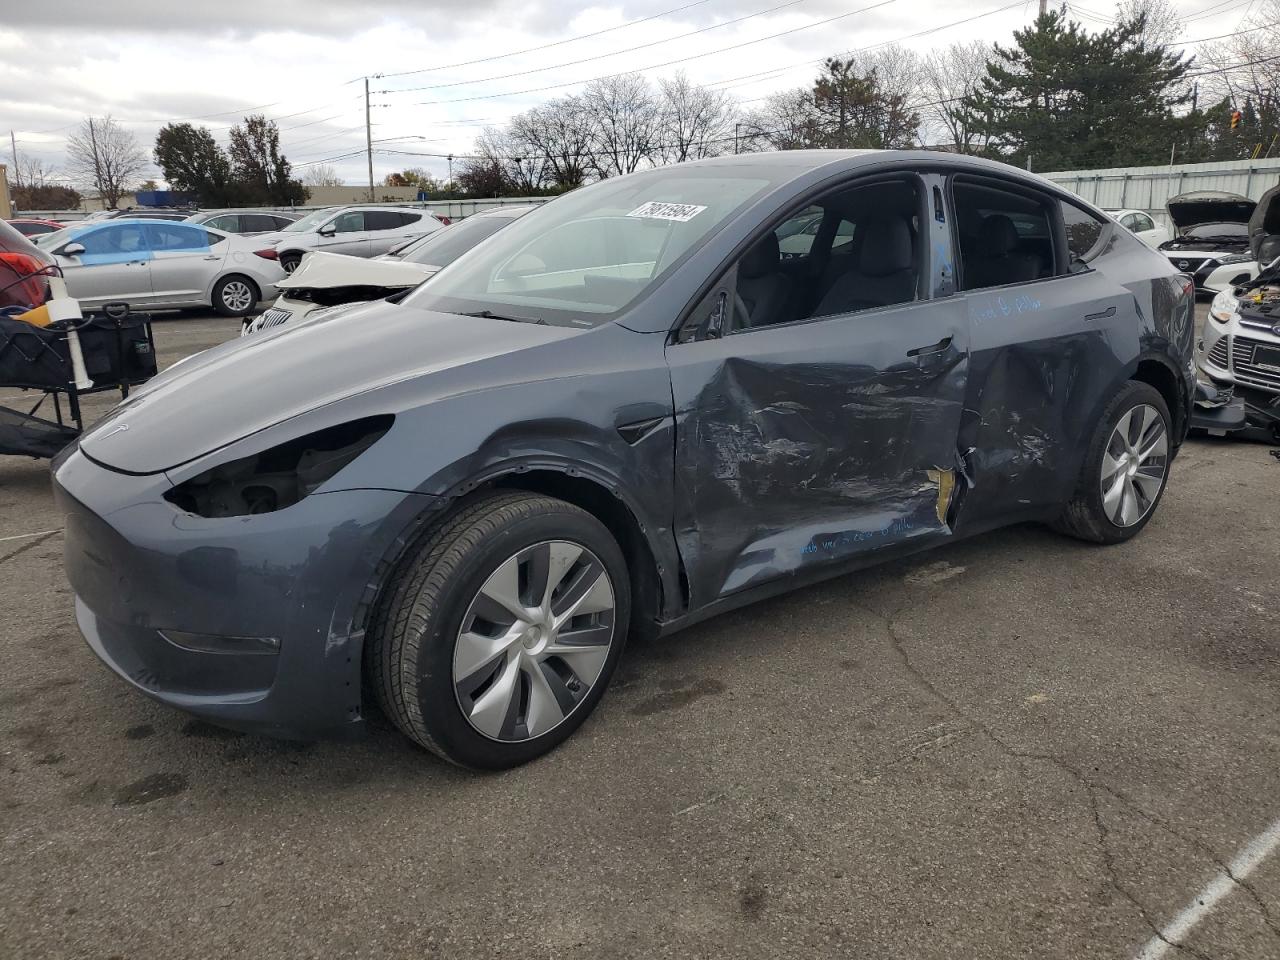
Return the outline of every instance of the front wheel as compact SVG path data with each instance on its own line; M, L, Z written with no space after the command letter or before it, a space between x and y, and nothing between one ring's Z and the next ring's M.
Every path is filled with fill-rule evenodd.
M259 292L255 284L244 276L232 275L223 278L215 285L212 298L212 305L217 312L227 317L243 317L252 312L259 299Z
M1164 492L1168 478L1171 446L1170 431L1171 417L1161 393L1146 383L1129 381L1107 407L1096 426L1073 497L1056 524L1060 530L1078 538L1098 543L1119 543L1134 537L1150 520Z
M542 495L513 492L487 496L446 519L400 564L382 594L371 627L365 667L382 709L407 736L447 760L477 769L502 769L533 760L565 740L581 725L602 696L622 650L629 620L630 596L626 562L608 529L590 514L566 502Z

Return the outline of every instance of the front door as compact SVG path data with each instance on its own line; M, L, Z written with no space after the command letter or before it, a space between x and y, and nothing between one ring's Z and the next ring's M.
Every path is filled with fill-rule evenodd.
M695 607L751 586L825 566L854 563L867 554L949 535L959 478L956 446L968 363L968 321L958 298L922 299L920 223L913 185L897 183L844 193L830 199L826 228L817 231L819 261L833 248L839 219L849 224L839 241L855 238L851 255L826 260L842 273L824 278L821 262L807 274L792 274L775 235L754 246L693 314L694 323L705 310L711 318L696 336L679 335L667 349L676 411L677 532ZM808 303L793 320L794 303ZM712 335L722 322L727 335Z
M361 257L369 257L369 235L365 225L365 213L361 211L345 211L337 216L325 229L332 229L332 235L320 234L315 249L331 253L337 253Z
M144 225L131 223L106 225L84 232L69 242L83 246L83 252L68 256L57 250L57 260L63 271L69 294L87 306L99 306L105 302L122 301L139 305L147 303L152 291L150 267L151 256L144 232Z

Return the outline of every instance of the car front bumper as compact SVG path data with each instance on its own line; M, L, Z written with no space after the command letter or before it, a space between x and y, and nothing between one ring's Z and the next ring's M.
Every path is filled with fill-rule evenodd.
M365 619L384 565L429 498L383 490L317 492L282 511L254 516L210 520L184 513L161 497L169 485L164 475L128 476L97 465L74 446L54 462L54 491L65 518L65 567L75 594L76 620L90 648L110 669L146 695L219 725L286 738L307 739L353 733L362 723L361 666ZM279 644L274 653L233 641L215 653L189 641L192 635L214 639L262 638Z

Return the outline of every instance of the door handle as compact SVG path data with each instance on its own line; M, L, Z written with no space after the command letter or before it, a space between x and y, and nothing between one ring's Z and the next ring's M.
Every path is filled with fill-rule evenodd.
M942 339L935 344L923 347L918 347L907 351L907 356L912 357L918 357L931 355L945 352L950 347L953 338L950 335Z
M209 255L211 256L206 256L201 259L208 261L217 261L223 259L219 256Z
M1085 322L1090 322L1098 320L1109 319L1115 317L1118 309L1113 305L1103 311L1094 313L1087 314L1084 318Z

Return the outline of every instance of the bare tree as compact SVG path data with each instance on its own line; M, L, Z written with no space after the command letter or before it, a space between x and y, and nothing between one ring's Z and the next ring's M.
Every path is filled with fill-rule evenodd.
M963 99L975 93L986 71L986 65L992 52L992 46L983 40L966 43L959 43L934 51L923 61L921 75L921 112L925 127L924 136L926 144L944 146L959 153L969 154L982 151L987 139L975 129L974 119L963 106Z
M1145 24L1139 38L1149 47L1160 46L1168 46L1174 43L1183 32L1183 22L1173 4L1168 0L1121 0L1116 5L1117 21L1122 22L1133 21L1145 15Z
M511 138L522 145L526 153L541 157L546 164L545 175L547 181L562 189L572 189L584 183L592 164L593 125L588 111L580 97L570 96L554 100L513 118L509 130Z
M660 115L659 144L655 155L664 162L682 162L729 152L734 123L737 117L736 104L728 93L691 83L682 71L672 79L659 79Z
M115 209L128 186L146 166L149 160L133 135L108 116L101 118L86 118L68 140L67 154L70 173L82 182L89 183L96 189L105 207Z
M817 126L812 91L806 88L795 88L770 95L763 106L745 115L740 124L740 136L735 138L734 149L740 152L798 149L813 146L817 140Z
M316 164L309 167L301 179L305 186L316 187L328 187L341 186L345 183L331 164Z
M1259 142L1268 153L1276 152L1280 126L1280 34L1274 26L1280 21L1280 0L1266 0L1255 7L1253 13L1237 27L1237 35L1221 43L1200 47L1197 60L1211 68L1198 82L1201 86L1197 100L1201 105L1223 100L1246 113L1246 128L1254 119Z
M652 157L661 127L661 113L658 101L649 82L639 73L593 80L586 88L582 96L584 106L592 120L593 160L598 174L602 177L632 173Z

